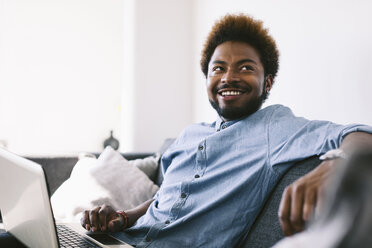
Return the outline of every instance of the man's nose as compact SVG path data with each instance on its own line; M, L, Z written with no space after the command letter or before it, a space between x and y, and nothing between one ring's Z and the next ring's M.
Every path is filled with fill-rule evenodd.
M240 78L238 74L233 71L235 70L229 69L228 69L221 79L222 84L223 83L227 83L238 82L240 81Z

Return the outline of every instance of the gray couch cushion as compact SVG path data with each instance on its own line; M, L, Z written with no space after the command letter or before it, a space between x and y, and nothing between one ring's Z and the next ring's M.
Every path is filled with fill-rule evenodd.
M46 178L49 190L50 197L57 189L66 179L70 177L71 172L78 159L77 157L46 157L44 158L28 158L31 160L41 165L45 173Z
M256 219L245 240L239 247L249 247L260 248L271 247L278 241L284 237L283 233L281 229L277 213L278 213L279 206L282 194L286 186L290 184L300 177L309 172L313 169L320 164L320 160L316 157L311 157L298 163L286 172L286 173L278 183L269 197L260 213Z
M158 152L161 155L174 143L175 139L173 138L169 138L165 140L162 146ZM159 163L158 169L157 173L157 176L155 180L156 184L159 186L160 186L163 180L163 175L162 171L160 167L160 160Z

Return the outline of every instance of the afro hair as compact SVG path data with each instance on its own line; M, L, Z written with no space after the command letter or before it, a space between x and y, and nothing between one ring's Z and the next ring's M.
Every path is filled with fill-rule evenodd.
M244 14L235 15L229 14L216 22L213 27L207 38L202 51L201 61L200 61L203 74L207 77L208 73L208 65L216 47L221 44L227 41L237 41L246 42L257 50L264 68L264 72L265 76L270 75L275 79L279 65L279 52L273 38L269 35L268 30L263 27L262 21L253 19L252 17Z

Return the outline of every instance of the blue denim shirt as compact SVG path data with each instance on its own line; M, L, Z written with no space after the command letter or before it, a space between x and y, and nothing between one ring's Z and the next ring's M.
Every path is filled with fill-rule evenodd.
M372 127L360 125L352 125L344 126L325 121L310 121L303 118L295 117L289 108L279 105L274 105L260 110L246 118L239 120L224 122L219 118L212 124L198 124L192 125L185 129L175 142L164 154L161 161L161 168L164 173L164 180L146 214L140 218L134 226L125 232L130 235L131 242L141 247L232 247L245 237L263 205L265 200L283 173L296 162L314 155L319 155L339 146L344 136L351 132L358 131L372 132Z

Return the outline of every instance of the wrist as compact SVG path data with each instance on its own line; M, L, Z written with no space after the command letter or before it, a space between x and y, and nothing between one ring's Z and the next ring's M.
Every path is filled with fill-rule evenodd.
M122 211L116 211L116 213L123 217L124 221L123 228L124 229L128 227L128 214L127 216L126 212Z
M331 160L340 158L344 159L348 156L347 155L342 149L332 149L327 152L319 157L320 160Z

